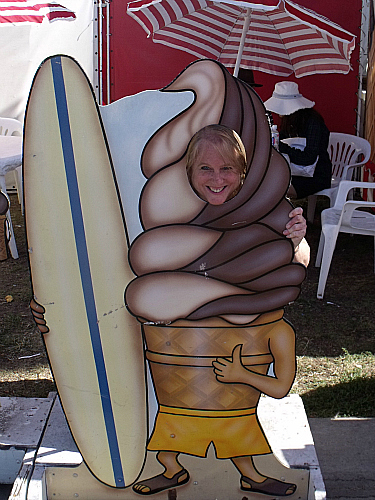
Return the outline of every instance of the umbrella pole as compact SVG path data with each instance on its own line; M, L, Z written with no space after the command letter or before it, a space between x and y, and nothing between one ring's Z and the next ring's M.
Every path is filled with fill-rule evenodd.
M247 34L250 23L251 15L251 9L247 7L245 14L244 24L239 47L236 60L233 76L237 77L238 75L239 70L243 52L244 48L244 46Z

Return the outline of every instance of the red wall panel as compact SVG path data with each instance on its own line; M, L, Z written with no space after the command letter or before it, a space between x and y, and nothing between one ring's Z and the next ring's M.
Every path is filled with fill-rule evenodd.
M195 57L182 51L153 43L136 21L126 14L127 3L122 0L112 0L110 9L111 13L110 27L111 67L111 101L148 89L162 88L175 78ZM299 4L309 8L335 22L348 31L357 36L355 49L352 54L351 60L353 71L346 75L338 74L314 75L296 79L292 76L287 79L297 81L303 95L316 102L316 109L322 113L328 126L331 131L350 133L355 134L358 79L357 81L361 11L361 0L342 1L336 0L314 0L298 0ZM254 72L256 82L264 86L256 90L264 101L271 96L275 83L282 78L260 72Z

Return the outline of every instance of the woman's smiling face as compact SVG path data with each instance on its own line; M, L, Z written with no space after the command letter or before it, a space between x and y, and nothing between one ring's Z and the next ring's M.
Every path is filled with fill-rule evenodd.
M201 151L192 167L191 176L191 183L196 191L202 199L213 205L220 205L235 195L241 185L241 174L236 167L232 165L225 160L211 143L208 141L203 146Z

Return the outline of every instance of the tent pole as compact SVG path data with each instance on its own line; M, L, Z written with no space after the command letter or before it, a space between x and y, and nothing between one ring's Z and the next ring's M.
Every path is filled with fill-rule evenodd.
M99 103L103 105L103 80L102 76L103 66L103 44L102 40L103 36L103 22L102 18L103 14L102 9L102 0L98 0L98 18L99 46L98 50L99 54Z
M369 30L370 8L370 0L362 0L361 19L361 33L360 40L359 63L358 85L357 102L357 106L356 135L363 137L364 131L364 121L365 109L366 91L363 87L364 80L367 75L368 51L368 38Z
M245 43L246 38L251 18L251 9L247 7L245 14L243 29L242 33L239 47L236 60L233 76L237 77L238 75L239 70Z
M107 0L106 7L106 55L107 73L106 77L107 85L107 104L110 104L111 100L111 95L110 68L110 14L110 4L109 0Z

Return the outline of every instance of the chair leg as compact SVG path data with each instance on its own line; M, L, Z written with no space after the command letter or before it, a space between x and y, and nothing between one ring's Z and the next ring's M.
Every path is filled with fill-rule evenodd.
M329 196L330 202L330 207L333 207L335 203L337 197L338 191L338 185L335 189L330 192L328 196Z
M317 197L316 195L312 195L308 196L307 218L307 220L308 222L313 223L314 219L316 205Z
M9 247L11 254L14 259L16 259L19 257L14 234L11 218L10 212L9 209L6 215L7 218L9 223L10 233Z
M324 241L325 237L323 231L321 231L321 232L318 249L317 252L315 264L315 267L320 267L321 265L322 257L324 249Z
M0 261L4 261L8 258L7 251L7 247L6 226L5 221L6 223L6 216L4 215L0 215Z
M13 258L16 259L19 257L15 240L13 228L11 219L10 210L8 210L6 214L9 223L10 233L9 249ZM6 187L5 176L1 175L0 178L0 186L3 193L7 194Z
M18 199L19 202L21 207L21 214L24 215L23 193L23 185L22 170L22 166L15 168L15 174L17 191Z
M330 267L333 254L335 247L338 234L337 228L335 226L331 228L327 227L324 237L324 250L322 253L321 267L320 272L318 285L317 296L318 299L323 299L326 283Z

